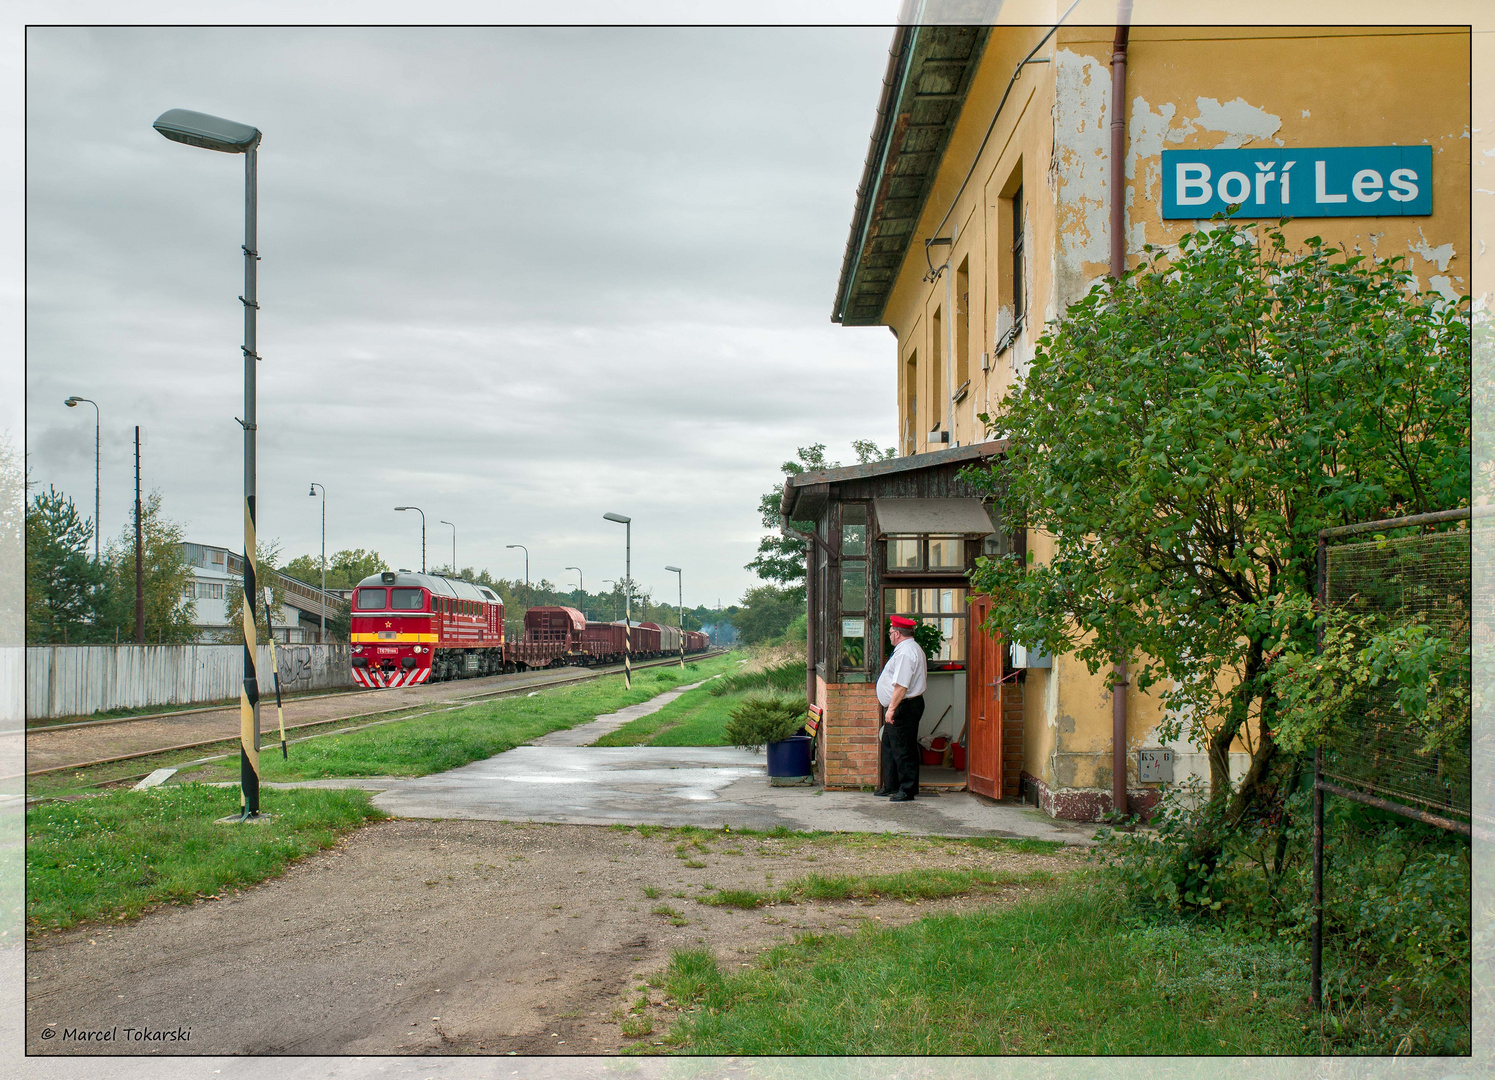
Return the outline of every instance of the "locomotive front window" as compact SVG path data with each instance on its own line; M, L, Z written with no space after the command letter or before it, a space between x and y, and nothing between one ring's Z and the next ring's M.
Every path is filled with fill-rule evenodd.
M424 606L421 588L396 588L391 590L391 608L395 610L421 610Z
M361 610L383 610L386 605L386 590L382 588L365 588L358 591L356 607Z

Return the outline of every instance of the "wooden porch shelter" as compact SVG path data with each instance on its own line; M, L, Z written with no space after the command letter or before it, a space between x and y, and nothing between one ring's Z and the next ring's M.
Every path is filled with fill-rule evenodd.
M877 785L881 712L874 686L887 656L886 624L891 615L903 615L940 627L945 640L930 667L920 739L924 745L941 735L964 746L950 766L925 766L921 771L922 788L968 789L991 798L1019 797L1022 762L1023 685L1020 672L1012 672L1003 635L982 629L992 602L970 591L968 576L979 556L1020 555L1023 532L1004 520L1000 505L958 474L965 468L990 461L1007 449L1003 440L852 466L804 473L786 480L780 508L786 522L813 522L812 532L805 534L808 602L807 695L823 714L817 733L817 772L828 789L852 789Z

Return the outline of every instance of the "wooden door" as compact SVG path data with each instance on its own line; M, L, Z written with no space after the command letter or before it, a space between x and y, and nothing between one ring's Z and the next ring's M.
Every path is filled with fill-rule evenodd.
M991 611L990 597L978 596L971 599L969 611L970 646L967 687L967 761L969 790L997 799L1002 797L1002 766L1001 699L1003 644L1001 635L981 628Z

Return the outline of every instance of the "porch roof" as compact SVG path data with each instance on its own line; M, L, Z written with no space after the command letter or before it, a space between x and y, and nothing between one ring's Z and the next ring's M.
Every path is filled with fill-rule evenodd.
M830 495L832 486L850 481L866 481L886 478L891 479L907 474L981 461L1005 453L1010 443L1006 440L995 440L977 444L832 469L810 471L787 478L784 484L780 510L787 520L805 520L817 517ZM892 496L897 493L889 489L884 495Z

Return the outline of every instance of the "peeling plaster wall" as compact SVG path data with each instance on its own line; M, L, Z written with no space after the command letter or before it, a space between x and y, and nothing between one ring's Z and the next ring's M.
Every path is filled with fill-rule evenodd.
M1054 98L1052 106L1053 146L1048 168L1048 183L1056 208L1055 264L1053 301L1062 309L1084 294L1093 271L1087 271L1086 264L1109 264L1109 167L1110 77L1108 65L1093 57L1060 48L1054 54Z

